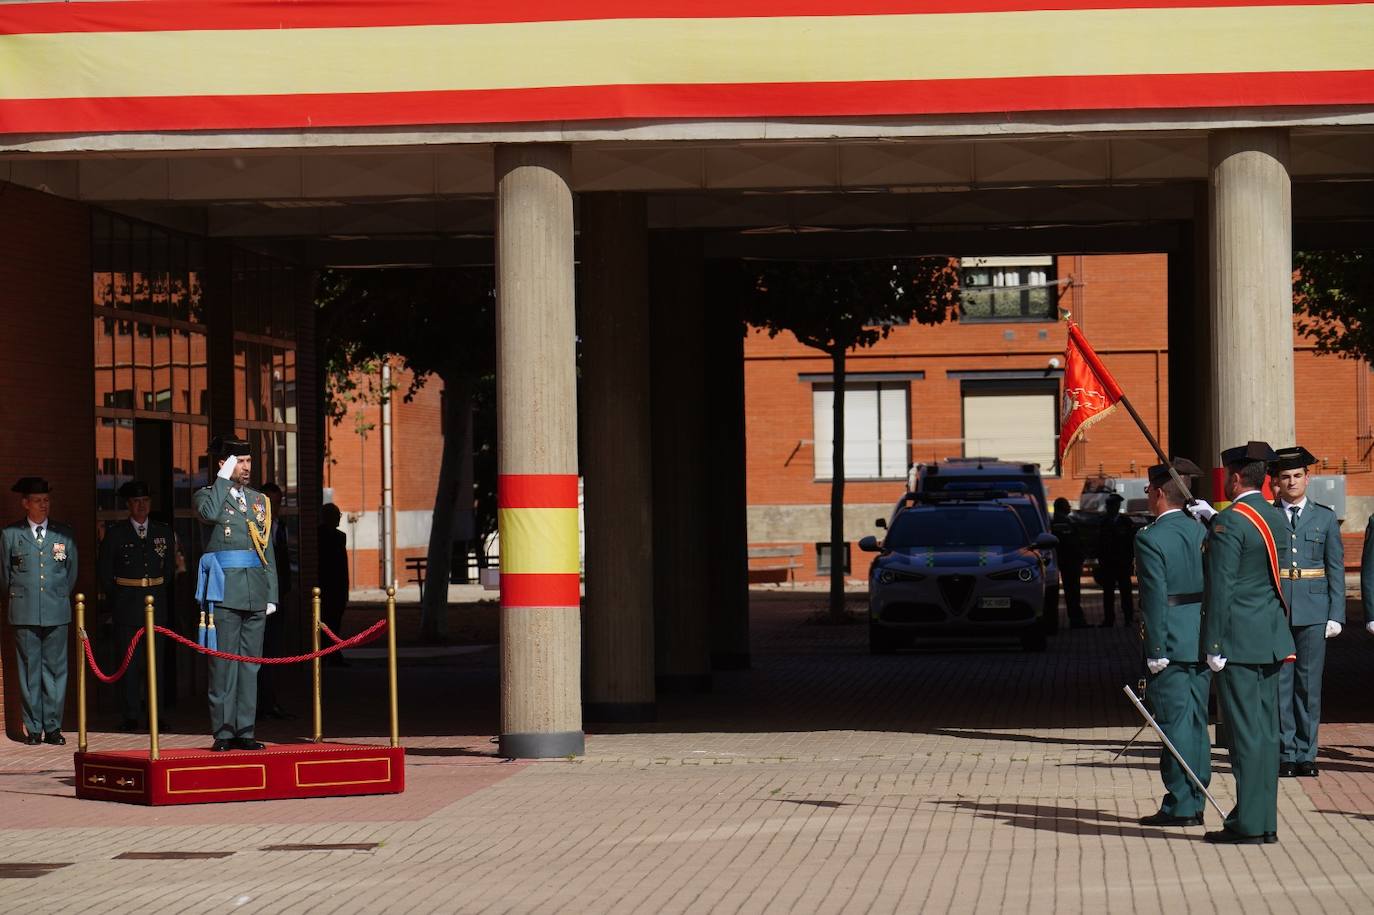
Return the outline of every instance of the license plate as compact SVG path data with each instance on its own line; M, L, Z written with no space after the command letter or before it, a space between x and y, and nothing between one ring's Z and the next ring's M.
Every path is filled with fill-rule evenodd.
M987 609L1006 609L1010 608L1011 602L1010 598L1006 597L985 597L980 600L980 607Z

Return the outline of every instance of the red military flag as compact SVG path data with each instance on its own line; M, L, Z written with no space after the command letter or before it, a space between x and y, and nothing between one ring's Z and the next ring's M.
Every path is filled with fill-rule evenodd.
M1068 450L1086 428L1109 414L1124 397L1123 392L1111 374L1094 351L1075 323L1068 324L1068 341L1066 347L1064 388L1061 412L1060 445L1058 459L1061 466Z

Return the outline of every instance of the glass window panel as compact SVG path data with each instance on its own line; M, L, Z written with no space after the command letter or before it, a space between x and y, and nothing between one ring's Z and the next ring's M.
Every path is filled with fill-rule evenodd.
M114 372L114 381L111 402L105 406L118 406L128 409L134 409L134 393L135 389L133 357L134 342L133 322L125 320L118 319L113 322L114 330L112 345Z
M139 409L154 410L155 392L153 374L153 334L151 325L140 322L135 325L136 331L133 342L135 401Z
M190 394L191 412L204 416L208 416L208 372L206 335L193 331L189 336Z
M195 409L191 391L189 357L190 332L177 328L172 330L169 341L170 346L172 405L173 412L192 413Z
M111 268L114 275L112 283L114 306L118 308L130 308L132 303L132 294L130 284L130 227L126 220L114 219L111 228Z
M283 489L292 494L293 498L297 497L299 491L298 442L298 435L294 432L286 432L284 436L285 442L284 463L285 471L282 483Z
M115 508L115 492L112 482L117 465L115 431L115 421L101 417L96 423L95 438L96 479L95 479L97 511Z
M161 412L171 412L174 408L174 386L172 366L172 334L168 328L155 325L152 343L153 360L153 375L154 409Z
M294 349L285 350L284 361L283 395L285 408L285 421L294 426L297 422L297 402L296 377L297 373L296 354Z
M114 381L113 370L113 337L114 321L100 316L94 316L93 321L94 353L93 366L95 406L104 406L107 395L113 390Z
M250 411L250 404L246 394L248 382L247 367L247 350L248 344L242 341L236 341L234 345L234 377L236 410ZM246 415L245 418L252 419L252 415Z

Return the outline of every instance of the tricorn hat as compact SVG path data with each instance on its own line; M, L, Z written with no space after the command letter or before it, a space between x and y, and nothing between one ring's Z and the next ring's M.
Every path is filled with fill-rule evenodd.
M1194 462L1186 458L1174 456L1171 461L1174 471L1187 482L1187 478L1200 476L1203 472ZM1168 464L1158 464L1149 468L1147 474L1149 481L1152 485L1162 485L1171 479Z
M119 488L118 493L119 497L126 500L137 498L150 496L149 486L141 480L132 480L125 483Z
M251 452L249 443L230 434L214 436L209 445L209 451L211 456L217 459L222 459L230 456L245 457L250 456Z
M1317 459L1305 448L1301 446L1292 446L1294 447L1280 449L1276 452L1277 458L1271 465L1270 469L1271 473L1276 474L1282 471L1308 467L1313 464L1317 463Z
M12 491L24 495L29 495L50 493L51 491L48 481L40 477L29 476L20 478L12 487Z
M1267 442L1251 440L1245 445L1225 449L1221 453L1221 461L1224 466L1240 463L1261 462L1268 464L1278 459L1277 453L1271 448Z

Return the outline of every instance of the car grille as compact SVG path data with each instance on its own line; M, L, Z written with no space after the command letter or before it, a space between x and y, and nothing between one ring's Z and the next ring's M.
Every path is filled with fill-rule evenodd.
M1031 605L1021 601L1012 601L1010 607L1004 608L990 608L976 607L970 611L967 617L969 621L980 622L1006 622L1025 621L1034 617L1035 611Z
M970 575L941 575L938 580L938 584L941 595L952 613L961 613L967 604L975 585L975 577Z
M880 618L882 622L899 623L943 623L946 617L945 611L941 607L930 604L903 602L895 602L884 605Z

